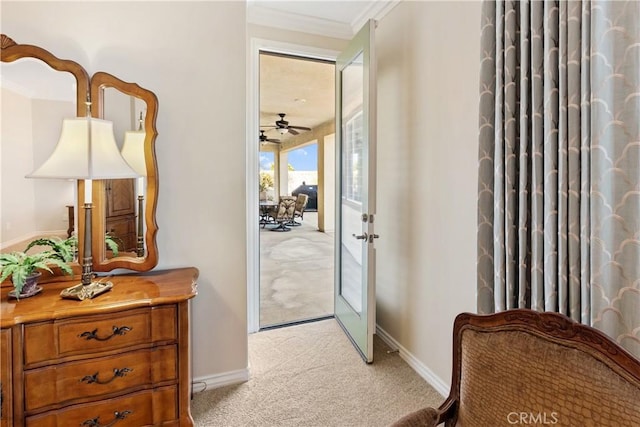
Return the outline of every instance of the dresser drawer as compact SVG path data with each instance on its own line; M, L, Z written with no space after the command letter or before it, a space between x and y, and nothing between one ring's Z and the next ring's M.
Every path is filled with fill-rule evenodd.
M55 359L76 356L86 357L91 354L141 346L157 341L175 340L177 336L175 321L176 307L171 305L161 307L137 309L103 315L90 316L60 320L44 323L26 325L24 329L24 358L26 367Z
M25 387L25 411L32 411L55 405L65 405L77 400L103 396L153 385L177 381L177 356L175 344L157 348L134 351L113 356L49 366L43 368L27 370L24 375Z
M2 329L0 332L0 427L9 427L13 426L13 405L12 360L12 354L11 329Z
M175 385L131 394L118 398L67 407L58 411L27 417L25 423L26 427L68 427L72 426L95 427L102 426L125 427L137 427L172 424L170 422L178 419L177 400L177 389Z

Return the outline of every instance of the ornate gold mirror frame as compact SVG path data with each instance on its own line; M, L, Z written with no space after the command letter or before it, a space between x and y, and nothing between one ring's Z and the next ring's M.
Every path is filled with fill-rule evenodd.
M18 44L12 39L4 34L1 34L1 51L0 53L2 62L13 62L22 58L32 58L41 60L54 70L71 73L75 77L77 84L76 104L78 117L86 115L86 105L85 107L86 96L89 91L89 77L85 69L75 62L70 60L63 60L58 58L49 52L37 46L24 44Z
M144 147L147 172L146 187L146 198L144 212L144 254L140 256L120 256L107 258L105 240L105 186L104 181L93 181L92 193L93 203L92 219L93 233L92 249L94 271L106 272L118 268L124 268L136 271L149 271L158 264L158 254L156 236L158 227L155 218L157 198L158 179L154 144L157 133L155 125L158 103L154 93L140 87L134 83L126 83L111 75L101 72L97 73L90 79L85 69L74 61L59 59L48 51L37 46L17 43L7 35L1 34L1 62L13 62L22 58L33 58L42 61L54 70L71 73L77 82L76 105L76 114L80 117L86 116L86 98L89 93L93 101L92 116L101 117L104 88L112 87L126 94L140 99L146 103L146 115L144 121L145 138ZM83 253L84 231L84 215L78 214L78 228L77 233L79 248L79 253ZM80 206L77 200L84 200L84 181L79 181L76 205Z
M157 201L157 194L158 180L155 151L155 140L157 135L156 122L158 103L157 98L154 93L134 83L125 82L110 74L103 72L98 72L91 77L91 98L98 106L91 111L94 117L111 120L105 113L105 93L108 88L113 88L121 93L142 101L145 105L144 124L140 130L144 130L144 157L146 169L143 212L145 217L143 222L136 221L137 227L145 229L141 235L142 252L139 257L136 253L126 252L121 255L111 258L107 256L107 248L103 241L94 241L92 251L94 258L94 271L109 271L115 268L125 268L138 271L149 271L158 263L158 254L156 241L157 227L155 216ZM106 230L107 183L103 181L93 181L93 200L96 207L93 211L92 221L94 225L94 235L104 235L111 230Z

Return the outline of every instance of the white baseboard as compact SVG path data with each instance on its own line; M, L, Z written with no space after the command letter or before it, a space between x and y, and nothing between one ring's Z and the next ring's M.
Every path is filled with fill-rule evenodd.
M445 398L449 395L450 388L450 384L444 381L406 349L401 345L390 335L378 325L376 325L376 333L387 345L393 349L397 349L401 358L412 368L439 393Z
M194 378L192 382L192 389L195 394L203 391L217 388L229 385L242 383L249 380L249 368L233 371L205 377Z

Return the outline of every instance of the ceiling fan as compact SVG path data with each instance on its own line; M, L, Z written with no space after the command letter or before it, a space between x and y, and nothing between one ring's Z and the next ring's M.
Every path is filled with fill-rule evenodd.
M268 136L263 133L265 132L264 130L260 130L260 134L259 139L261 144L272 143L278 143L282 142L278 139L273 139L266 137Z
M306 131L310 131L311 128L300 126L295 126L289 125L289 122L285 120L285 113L279 113L280 120L275 121L275 128L278 132L283 135L287 133L291 133L293 135L297 135L299 134L298 130ZM274 126L267 126L270 127L274 127Z

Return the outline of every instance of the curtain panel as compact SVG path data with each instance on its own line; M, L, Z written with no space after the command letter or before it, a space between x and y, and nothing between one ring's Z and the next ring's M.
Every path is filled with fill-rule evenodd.
M625 1L484 1L482 13L479 142L477 300L479 314L515 308L530 308L540 311L556 311L603 330L640 358L640 1Z

